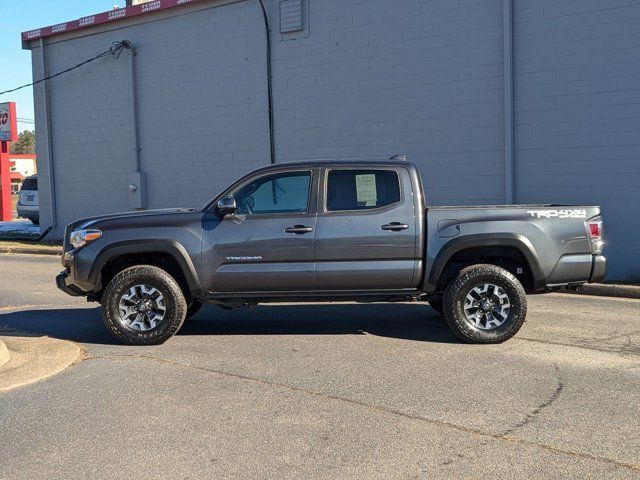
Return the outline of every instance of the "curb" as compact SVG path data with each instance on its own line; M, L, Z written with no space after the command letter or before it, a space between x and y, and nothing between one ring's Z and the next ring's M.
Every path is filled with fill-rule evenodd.
M43 255L62 256L62 247L33 246L26 245L14 246L4 246L0 245L0 254L32 254Z
M619 298L640 299L640 285L603 284L593 283L595 284L583 284L577 291L569 290L562 290L563 293L570 293L582 295L601 296L615 297Z
M9 351L5 344L1 339L0 341L0 366L1 368L4 364L8 363L11 358L10 352Z
M0 394L8 391L46 379L63 371L83 358L83 351L79 345L69 341L26 333L16 332L8 333L1 332L2 336L0 343L7 348L7 354L10 354L10 359L5 363L0 362Z

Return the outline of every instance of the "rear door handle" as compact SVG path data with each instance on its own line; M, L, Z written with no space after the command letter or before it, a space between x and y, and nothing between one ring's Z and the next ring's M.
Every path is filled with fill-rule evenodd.
M288 227L283 230L287 233L298 234L302 234L309 233L313 231L313 227L310 227L302 225L295 225L293 226Z
M381 226L382 231L383 230L390 231L398 231L405 230L409 228L409 225L398 222L391 222L389 223Z

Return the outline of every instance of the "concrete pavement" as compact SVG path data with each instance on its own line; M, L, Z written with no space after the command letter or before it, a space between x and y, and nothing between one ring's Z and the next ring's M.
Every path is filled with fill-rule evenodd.
M17 331L0 331L0 393L45 379L62 371L81 358L81 349L78 344L64 340ZM3 358L2 346L6 349L6 362L2 362Z
M342 478L638 478L640 471L638 406L640 401L640 301L634 300L563 295L529 296L529 318L523 329L513 340L497 346L471 346L458 343L440 318L425 305L271 305L233 312L207 306L173 339L159 347L124 347L113 343L105 331L96 305L58 293L52 281L60 263L50 257L0 256L0 268L16 275L0 277L0 324L79 342L87 348L87 359L50 379L0 395L0 478Z

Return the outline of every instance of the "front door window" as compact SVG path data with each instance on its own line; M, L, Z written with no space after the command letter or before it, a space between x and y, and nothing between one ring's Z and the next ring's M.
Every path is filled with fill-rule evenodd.
M306 213L309 207L311 172L288 172L259 178L241 187L232 194L236 202L237 208L237 213L246 215L292 213Z

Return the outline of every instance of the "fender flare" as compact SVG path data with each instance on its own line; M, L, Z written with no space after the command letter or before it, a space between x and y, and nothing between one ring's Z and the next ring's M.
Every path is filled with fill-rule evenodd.
M122 255L132 254L155 253L162 253L170 255L178 264L187 283L190 293L195 299L202 295L202 289L196 269L191 259L183 245L174 240L166 240L146 239L144 240L130 240L111 244L100 250L96 256L90 271L89 278L92 283L100 287L102 270L108 262Z
M478 247L487 247L491 246L496 247L512 247L517 249L524 257L527 262L533 277L533 289L537 291L542 289L546 286L545 278L538 255L534 247L528 238L520 234L504 232L506 233L471 234L452 239L443 246L435 258L428 279L428 283L433 286L437 285L439 279L448 261L457 253L466 249Z

